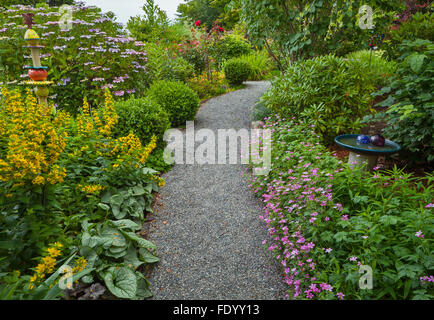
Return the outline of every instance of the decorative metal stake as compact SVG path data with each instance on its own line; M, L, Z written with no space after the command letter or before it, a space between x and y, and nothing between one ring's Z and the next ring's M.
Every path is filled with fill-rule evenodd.
M40 105L48 106L48 102L47 100L49 93L48 86L54 83L51 81L47 81L47 71L48 67L43 67L41 63L40 54L40 50L46 47L39 44L40 40L41 40L38 34L32 29L32 25L34 24L33 19L34 13L27 13L23 15L25 24L29 27L25 34L24 39L30 44L24 48L30 48L33 66L27 67L29 76L31 80L26 82L27 85L32 86L36 86L35 91Z

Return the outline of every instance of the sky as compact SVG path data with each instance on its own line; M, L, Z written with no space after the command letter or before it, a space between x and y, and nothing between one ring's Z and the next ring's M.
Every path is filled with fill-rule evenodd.
M125 25L131 16L135 16L143 13L141 8L145 2L144 0L80 0L85 2L88 5L93 5L97 6L101 8L103 12L111 11L115 13L117 17L117 21L122 23ZM161 9L165 11L170 19L175 19L175 15L179 4L184 2L184 0L155 0L155 4L157 4Z

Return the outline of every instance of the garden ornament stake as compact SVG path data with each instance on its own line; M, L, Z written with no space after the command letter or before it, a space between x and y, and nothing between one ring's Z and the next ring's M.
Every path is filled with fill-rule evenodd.
M376 37L372 36L369 43L370 52L369 67L371 66L372 54L374 50L379 49L380 46L383 42L385 38L385 35L384 34L378 35L377 34L378 42L377 47L374 40L375 38Z
M40 105L44 105L48 106L47 97L48 99L49 91L48 86L54 82L47 81L47 67L43 67L41 63L40 54L40 50L45 47L39 44L40 38L38 34L32 29L34 13L27 13L23 15L25 24L29 27L28 28L25 34L24 39L30 44L24 48L30 48L33 66L25 68L28 69L28 74L31 80L26 82L27 85L32 86L36 86L35 91Z

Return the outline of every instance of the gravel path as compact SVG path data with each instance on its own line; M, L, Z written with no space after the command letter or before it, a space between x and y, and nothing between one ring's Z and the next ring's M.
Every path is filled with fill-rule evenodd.
M242 165L199 165L175 165L173 169L165 175L166 187L162 189L159 200L161 207L156 206L155 213L151 218L155 220L148 229L148 238L156 244L161 261L153 268L148 276L155 299L205 300L209 299L222 300L230 299L247 300L251 299L266 300L283 299L285 289L279 274L279 268L261 243L267 236L263 223L258 218L261 213L261 202L250 194L247 181L242 175ZM194 129L209 128L213 130L230 128L237 129L250 127L250 112L255 102L269 86L269 82L248 82L245 89L214 98L203 104L198 113Z

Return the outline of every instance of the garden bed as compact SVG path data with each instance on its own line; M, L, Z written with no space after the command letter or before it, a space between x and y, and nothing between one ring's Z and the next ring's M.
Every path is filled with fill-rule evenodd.
M434 268L432 252L429 248L434 229L433 210L433 175L428 175L424 178L416 178L397 169L389 171L376 169L372 174L356 169L351 171L346 164L335 157L321 144L313 128L295 120L269 119L264 126L274 131L273 168L267 177L253 177L251 185L252 191L264 200L264 213L261 217L267 225L270 238L263 241L268 250L272 251L282 267L285 282L289 286L288 297L300 299L408 299L432 299L430 285L426 279L430 277ZM374 285L372 290L359 289L359 270L363 265L373 269Z

